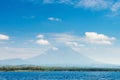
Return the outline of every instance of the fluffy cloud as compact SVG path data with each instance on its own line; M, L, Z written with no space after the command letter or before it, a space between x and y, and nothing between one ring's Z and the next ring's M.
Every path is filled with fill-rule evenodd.
M48 40L46 40L43 34L40 34L37 36L38 40L36 42L37 44L42 45L49 47L50 47L51 50L56 51L60 49L54 46L53 47L53 43L52 45ZM51 41L51 40L50 39L50 41ZM54 40L54 42L55 42L55 41Z
M103 34L99 34L95 32L86 32L85 35L85 40L90 43L95 44L108 44L109 45L113 43L111 42L115 40L115 38L113 37L109 37Z
M40 34L36 37L39 38L36 42L37 44L44 45L50 45L50 42L48 40L44 39L44 35Z
M36 42L41 45L50 45L49 41L44 39L39 39L41 40L37 40Z
M48 20L53 21L61 21L61 19L59 18L49 17Z
M0 40L9 40L9 36L1 34L0 35Z

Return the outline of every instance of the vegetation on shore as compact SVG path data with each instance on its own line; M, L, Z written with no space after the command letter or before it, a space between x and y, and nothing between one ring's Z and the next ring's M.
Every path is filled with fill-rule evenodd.
M37 66L1 66L0 69L0 71L120 71L120 68L85 68L71 67L51 67Z

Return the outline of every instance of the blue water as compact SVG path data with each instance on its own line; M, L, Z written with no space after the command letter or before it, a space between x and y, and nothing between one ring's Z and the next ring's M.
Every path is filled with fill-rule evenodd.
M56 72L52 71L54 72L0 72L0 80L120 80L120 72L73 72L75 71L71 72Z

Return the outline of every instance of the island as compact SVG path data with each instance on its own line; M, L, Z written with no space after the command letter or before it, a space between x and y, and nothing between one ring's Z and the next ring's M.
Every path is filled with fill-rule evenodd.
M43 66L0 66L0 71L8 72L9 71L14 71L19 72L24 71L22 72L33 71L120 71L120 68L101 68L93 67L95 68L91 67L93 68L85 67L57 67L53 66L55 67Z

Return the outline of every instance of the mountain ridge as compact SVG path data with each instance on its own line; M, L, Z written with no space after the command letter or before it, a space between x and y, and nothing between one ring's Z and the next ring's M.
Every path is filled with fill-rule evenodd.
M58 50L52 50L52 49L47 51L46 53L39 55L35 57L23 60L21 59L14 59L2 60L0 61L0 65L34 65L49 66L61 66L65 67L63 66L75 67L73 66L80 67L113 67L115 66L111 64L107 64L95 61L94 60L87 57L81 54L76 52L73 50L66 47Z

